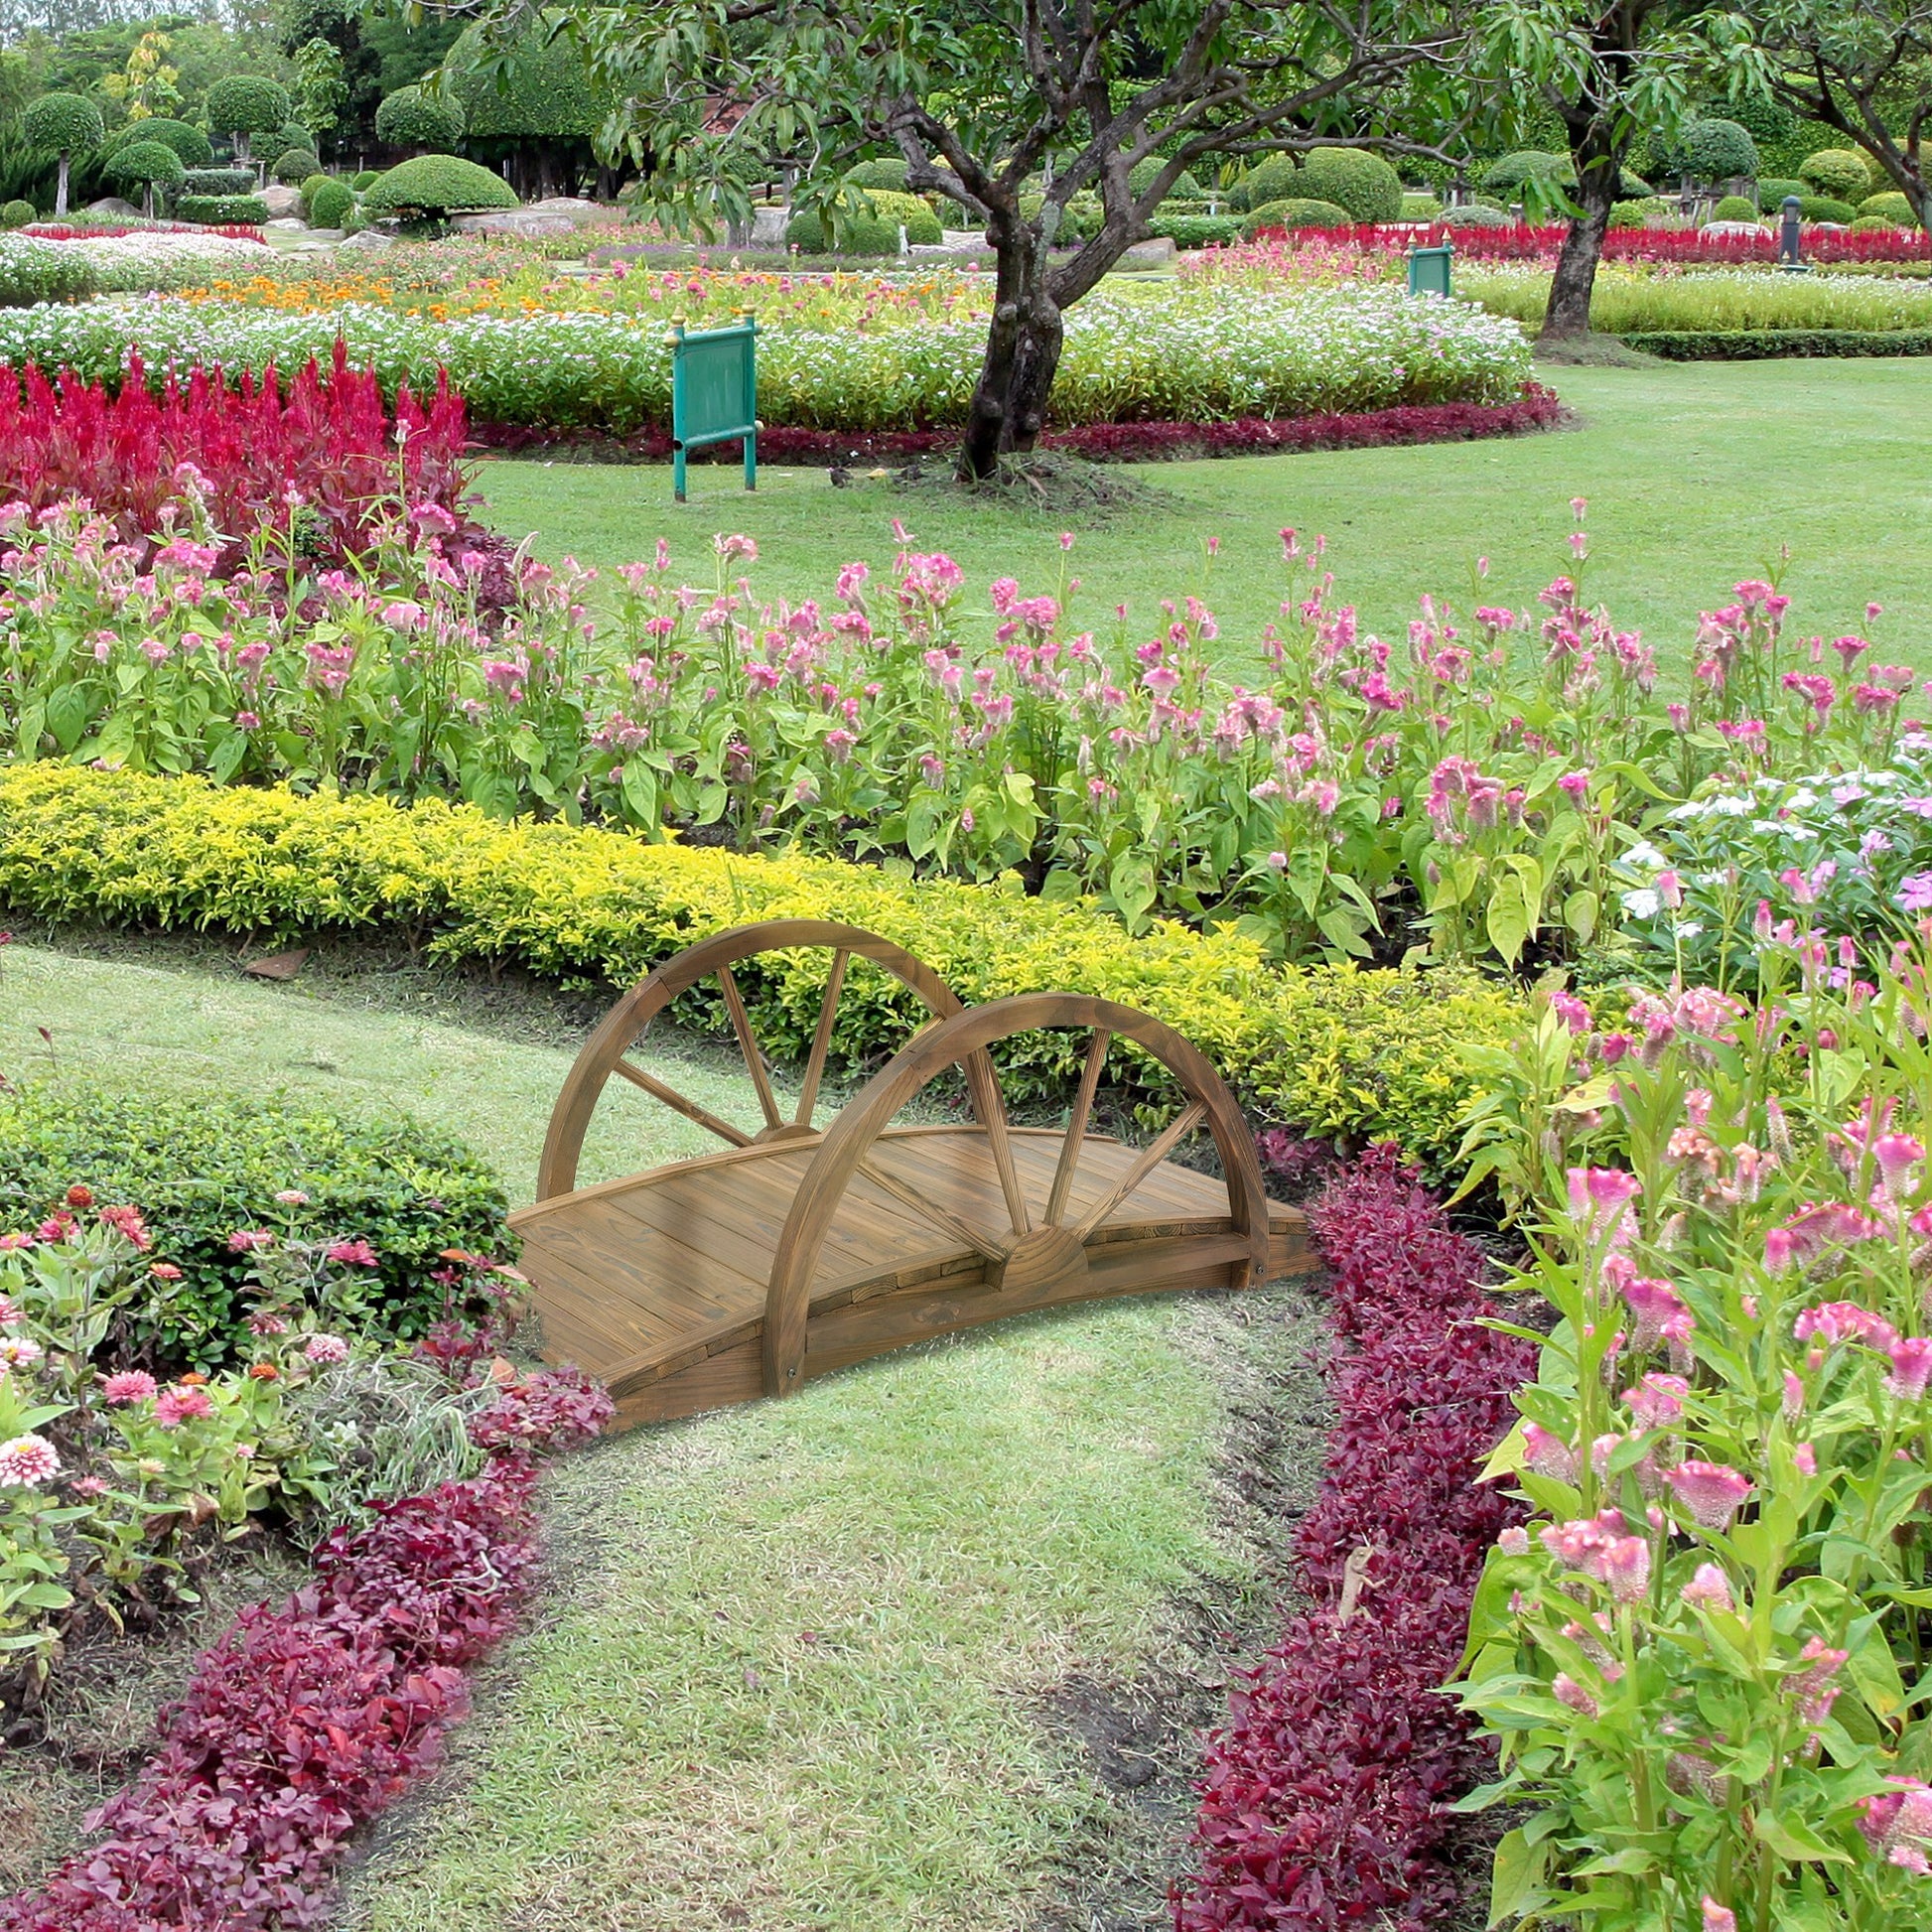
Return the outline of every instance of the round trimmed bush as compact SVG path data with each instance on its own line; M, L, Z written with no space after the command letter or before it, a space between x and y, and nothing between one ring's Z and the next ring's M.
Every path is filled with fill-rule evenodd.
M377 108L374 125L377 138L388 145L428 152L453 152L466 131L462 110L453 97L448 99L427 93L420 85L408 85L384 96Z
M297 186L306 205L316 190L334 179L329 173L320 170L309 175Z
M1712 183L1755 176L1759 163L1757 147L1748 131L1740 123L1725 118L1699 119L1686 123L1672 147L1682 173L1699 182Z
M1911 202L1902 192L1890 191L1872 195L1860 204L1858 213L1861 219L1874 217L1893 227L1912 227L1917 225Z
M1834 197L1822 196L1801 197L1800 215L1802 221L1849 225L1857 216L1858 210L1849 204Z
M349 184L356 194L362 194L380 178L381 170L364 170L354 176Z
M786 241L807 253L888 256L898 253L898 228L903 224L908 244L935 245L943 238L938 217L924 202L912 196L878 190L866 193L871 211L832 211L829 235L826 223L817 211L800 211L786 227Z
M1522 150L1504 156L1484 169L1477 179L1477 187L1484 194L1506 202L1519 198L1524 186L1532 180L1568 187L1575 184L1574 168L1568 156L1540 150Z
M102 145L104 126L98 105L83 96L69 92L51 92L30 103L21 121L24 135L31 147L47 153L68 154L90 151Z
M308 199L308 220L318 228L339 228L345 226L354 207L355 198L350 186L337 178L327 177Z
M1403 195L1398 171L1378 155L1355 148L1314 149L1306 155L1295 179L1295 198L1328 203L1343 208L1353 221L1365 223L1393 221L1400 218Z
M18 229L33 221L36 215L34 205L27 200L18 199L7 202L0 209L0 229Z
M1739 196L1725 196L1717 203L1709 219L1713 221L1739 221L1756 222L1759 218L1759 210L1755 203L1748 198Z
M313 132L296 120L288 119L276 131L276 146L282 150L292 149L318 152L319 144Z
M233 74L217 79L208 89L206 107L208 126L214 132L236 136L239 154L245 159L251 136L271 134L288 123L290 104L288 92L280 83L261 75Z
M172 147L160 142L143 140L127 144L109 158L104 171L113 181L150 190L179 188L185 181L186 171L179 156Z
M322 172L319 158L312 150L290 149L279 157L271 170L272 179L283 186L298 187L313 175Z
M1883 216L1859 214L1848 226L1851 233L1873 233L1877 232L1896 233L1900 224Z
M1780 210L1784 200L1792 196L1802 200L1812 192L1806 183L1799 179L1761 178L1756 183L1759 207L1767 214Z
M1250 236L1269 228L1324 227L1350 225L1350 212L1335 203L1304 198L1287 198L1266 204L1250 211L1243 221L1243 232Z
M1452 227L1471 227L1494 228L1512 225L1512 217L1504 210L1483 203L1464 204L1450 208L1446 216L1446 221Z
M173 150L181 160L185 170L203 169L212 164L213 152L206 132L183 121L160 117L127 123L106 139L102 156L111 156L136 141L160 142Z
M1269 203L1290 198L1295 193L1296 173L1293 157L1283 154L1269 156L1258 162L1234 183L1229 192L1229 204L1238 211L1248 211Z
M1650 207L1648 199L1632 199L1619 201L1613 204L1607 219L1607 227L1619 229L1636 229L1646 226Z
M1863 154L1847 149L1824 149L1811 154L1799 165L1798 174L1816 196L1855 206L1873 192L1869 172Z
M1129 171L1129 189L1137 198L1148 191L1167 162L1164 157L1153 155L1145 158ZM1169 191L1168 199L1201 199L1201 189L1196 177L1184 170Z
M372 214L418 213L435 217L459 212L514 209L522 204L499 175L475 163L449 155L425 155L411 159L382 174L363 195L364 207Z
M843 177L847 184L860 189L906 193L907 165L901 158L881 157L858 164Z

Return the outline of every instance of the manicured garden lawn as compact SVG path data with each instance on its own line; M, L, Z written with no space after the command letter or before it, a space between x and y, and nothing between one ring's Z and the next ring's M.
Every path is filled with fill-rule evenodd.
M1793 553L1785 580L1801 634L1863 628L1868 600L1888 607L1875 634L1885 654L1932 663L1932 648L1911 615L1932 606L1932 547L1916 539L1932 515L1923 426L1932 403L1932 363L1902 359L1543 369L1584 420L1579 431L1513 440L1154 466L1137 473L1175 499L1081 530L1072 559L1087 620L1100 623L1122 600L1146 622L1158 599L1201 590L1205 537L1222 539L1208 590L1229 655L1248 653L1281 600L1280 528L1326 533L1339 588L1374 625L1399 630L1431 588L1469 604L1470 568L1480 553L1492 562L1483 601L1523 604L1567 564L1572 496L1587 497L1593 550L1587 586L1624 627L1639 626L1673 668L1702 611L1727 600L1734 580L1766 574L1782 543ZM764 469L757 497L746 498L731 468L695 466L690 504L673 505L665 468L493 461L482 475L490 519L515 539L534 529L541 552L606 566L647 555L661 533L690 581L710 582L712 533L743 529L761 545L754 583L762 596L829 598L837 565L856 556L889 567L897 515L923 548L945 548L961 562L975 603L993 578L1015 575L1030 594L1053 589L1062 568L1054 514L957 502L872 481L835 490L823 471Z
M741 1926L1019 1928L1052 1888L1135 1870L1154 1911L1168 1844L1148 1850L1042 1708L1076 1672L1115 1685L1178 1644L1176 1599L1215 1601L1218 1621L1267 1630L1269 1590L1213 1474L1238 1392L1306 1355L1311 1327L1272 1297L1242 1304L1154 1299L996 1327L816 1382L800 1398L632 1434L561 1464L549 1480L553 1567L541 1619L494 1663L442 1785L384 1827L350 1887L343 1923L391 1931ZM56 1067L109 1081L289 1093L358 1110L403 1109L470 1138L522 1199L568 1050L534 1022L481 1032L460 1026L461 982L371 981L322 959L291 987L241 981L217 955L171 948L154 965L55 951L20 940L0 965L0 1069L15 1077ZM674 1077L721 1113L748 1112L746 1083L709 1070L701 1048ZM624 1156L637 1166L692 1149L652 1112ZM1318 1449L1281 1451L1290 1490L1311 1483Z

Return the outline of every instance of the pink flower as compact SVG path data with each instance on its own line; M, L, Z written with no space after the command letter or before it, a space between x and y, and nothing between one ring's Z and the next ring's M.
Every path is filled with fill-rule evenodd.
M1899 1852L1912 1850L1911 1841L1932 1841L1932 1787L1915 1778L1893 1777L1884 1792L1860 1799L1860 1829L1874 1852L1885 1855L1889 1860L1925 1876L1922 1866L1898 1858Z
M1893 1133L1876 1136L1870 1143L1870 1152L1880 1172L1880 1186L1887 1199L1900 1202L1911 1189L1913 1169L1925 1158L1925 1149L1922 1143L1910 1135Z
M339 1240L330 1244L325 1251L327 1260L340 1264L373 1268L379 1265L377 1254L365 1239Z
M156 1399L154 1420L162 1428L172 1430L185 1421L205 1418L213 1414L212 1405L206 1391L200 1387L182 1386L163 1391Z
M1717 1564L1706 1563L1699 1566L1691 1582L1684 1586L1680 1595L1688 1605L1714 1610L1733 1611L1734 1604L1725 1574Z
M319 1364L335 1364L347 1360L350 1352L346 1341L333 1334L317 1333L308 1339L303 1352L309 1361Z
M1932 1340L1921 1338L1895 1338L1884 1345L1892 1364L1892 1372L1884 1381L1889 1392L1903 1400L1916 1402L1924 1398L1928 1381L1932 1376Z
M1601 1561L1604 1578L1617 1601L1627 1603L1639 1602L1648 1592L1651 1570L1651 1552L1648 1542L1642 1537L1630 1536L1616 1540L1603 1554Z
M1597 1717L1599 1709L1597 1702L1586 1689L1567 1673L1559 1673L1552 1682L1551 1689L1558 1702L1587 1718Z
M1632 1345L1641 1348L1653 1346L1661 1339L1686 1340L1695 1323L1686 1306L1669 1283L1658 1279L1637 1277L1624 1284L1622 1292L1633 1318Z
M276 1191L274 1198L281 1205L293 1207L307 1205L310 1197L300 1189L288 1188Z
M153 1397L157 1392L157 1383L152 1375L139 1370L114 1373L102 1378L99 1385L103 1400L114 1406L123 1406Z
M228 1235L227 1244L230 1251L236 1253L244 1253L262 1250L274 1246L275 1237L270 1230L256 1228L235 1230Z
M1578 1458L1576 1452L1568 1444L1533 1422L1525 1422L1523 1434L1526 1464L1533 1472L1566 1482L1575 1482L1578 1472Z
M45 1351L40 1343L24 1335L0 1335L0 1370L31 1366L42 1359Z
M1817 1474L1817 1458L1815 1447L1809 1443L1801 1443L1795 1447L1793 1453L1794 1465L1800 1474L1808 1478L1813 1477Z
M1621 1170L1572 1168L1568 1173L1569 1197L1572 1215L1587 1226L1592 1244L1608 1237L1614 1245L1622 1245L1628 1238L1626 1215L1629 1202L1641 1192L1641 1181L1633 1174Z
M1693 1458L1666 1472L1666 1479L1678 1500L1701 1526L1721 1532L1728 1526L1733 1515L1753 1491L1753 1483L1738 1470L1723 1464Z
M1630 1408L1637 1424L1645 1429L1665 1427L1681 1418L1685 1399L1689 1393L1689 1382L1676 1375L1654 1373L1645 1375L1636 1386L1624 1392L1622 1399Z
M1815 1337L1828 1346L1837 1346L1850 1341L1862 1341L1880 1350L1888 1348L1897 1333L1886 1319L1875 1312L1850 1302L1833 1302L1817 1305L1801 1311L1793 1323L1793 1338L1801 1341Z
M1829 1717L1837 1692L1836 1677L1848 1658L1848 1651L1828 1647L1820 1638L1812 1637L1800 1652L1800 1659L1809 1665L1808 1669L1792 1676L1786 1687L1796 1703L1801 1720L1810 1725L1822 1725Z
M1501 1553L1508 1557L1519 1557L1529 1554L1530 1544L1527 1530L1520 1525L1511 1525L1498 1534L1496 1546Z
M1734 1912L1717 1903L1715 1899L1706 1894L1702 1901L1702 1932L1737 1932L1737 1922Z
M43 1485L52 1480L60 1471L59 1456L53 1445L37 1434L24 1434L0 1445L0 1489Z
M1567 992L1559 991L1550 997L1550 1009L1574 1035L1588 1033L1591 1024L1589 1011L1582 1000Z

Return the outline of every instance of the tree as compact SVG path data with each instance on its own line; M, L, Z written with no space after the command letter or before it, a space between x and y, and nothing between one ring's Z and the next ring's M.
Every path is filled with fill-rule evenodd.
M99 148L105 132L100 110L94 102L76 94L57 92L46 94L31 104L23 119L23 131L32 147L59 155L59 169L55 218L65 217L68 207L71 156Z
M558 33L580 45L612 105L600 139L648 170L638 207L676 219L747 218L750 186L786 163L805 163L804 207L843 200L843 162L883 151L903 159L911 192L948 200L984 228L997 265L995 308L961 453L962 474L983 479L1008 455L1034 448L1062 348L1063 316L1116 264L1184 171L1230 158L1332 146L1376 145L1432 153L1447 136L1464 0L618 0L568 9ZM1054 248L1073 196L1094 195L1103 215L1098 232L1070 255ZM483 0L483 46L499 56L529 15L517 0ZM1152 157L1156 172L1137 190L1131 174Z
M560 15L544 15L490 57L480 38L469 34L453 48L446 64L448 96L458 104L464 120L466 145L482 159L503 163L519 194L529 201L576 192L584 177L597 167L596 139L611 107L608 92L598 87L586 50L573 36L557 31Z
M1932 226L1932 177L1928 173L1922 140L1932 116L1932 0L1741 0L1745 11L1770 58L1770 86L1775 97L1798 114L1832 127L1868 156L1909 202L1920 226Z
M334 137L349 94L342 53L328 41L317 37L303 45L294 55L295 82L291 91L296 119L319 140Z
M156 29L143 33L130 53L122 72L106 74L101 83L102 93L125 104L129 121L139 121L167 113L180 104L179 70L166 60L172 44L169 35Z
M1554 113L1565 131L1576 184L1563 193L1570 219L1553 278L1542 333L1546 339L1578 338L1588 334L1591 293L1609 219L1635 140L1654 131L1667 138L1676 131L1697 91L1716 83L1736 94L1763 91L1763 62L1737 16L1707 12L1698 0L1493 0L1481 37L1484 71L1496 89L1531 93Z
M137 140L118 150L107 164L108 175L124 184L140 186L144 192L144 211L150 218L155 214L155 188L177 189L182 185L186 172L180 157L170 145L157 141Z
M426 92L421 86L411 84L384 97L375 113L375 132L378 139L389 146L432 152L454 152L465 131L462 112L453 99Z
M209 88L207 102L209 129L235 137L236 159L245 165L250 159L249 140L253 134L274 132L289 120L291 109L288 91L277 82L258 75L240 74L225 76Z

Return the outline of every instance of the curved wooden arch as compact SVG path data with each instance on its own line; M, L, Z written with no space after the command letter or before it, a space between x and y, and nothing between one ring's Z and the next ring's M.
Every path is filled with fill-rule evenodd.
M862 1170L875 1181L882 1176L866 1157L907 1100L953 1064L962 1067L1005 1193L1013 1237L989 1250L987 1237L960 1230L988 1259L992 1288L1036 1291L1085 1274L1085 1240L1167 1156L1193 1124L1206 1123L1221 1154L1233 1229L1247 1247L1246 1284L1259 1286L1270 1274L1270 1212L1255 1145L1233 1096L1205 1056L1173 1029L1133 1008L1093 996L1035 992L961 1011L917 1035L845 1108L824 1135L794 1197L774 1254L762 1325L763 1387L770 1396L792 1393L803 1384L812 1280L824 1242L844 1195ZM986 1048L1003 1038L1039 1028L1089 1028L1094 1035L1041 1224L1035 1229L1016 1176L998 1085ZM1108 1045L1114 1037L1131 1039L1172 1071L1189 1104L1074 1230L1060 1223Z
M816 1138L810 1123L830 1045L847 959L856 956L872 961L907 987L940 1022L963 1012L957 996L935 972L893 940L863 928L830 921L796 918L770 920L726 930L677 953L623 995L587 1039L564 1082L552 1114L539 1166L535 1200L542 1202L573 1191L586 1133L606 1083L616 1073L733 1146ZM626 1055L658 1014L683 993L712 976L717 978L764 1117L764 1128L751 1134L739 1130L630 1063ZM834 961L802 1084L800 1102L789 1122L781 1116L730 967L764 952L810 948L833 950Z

